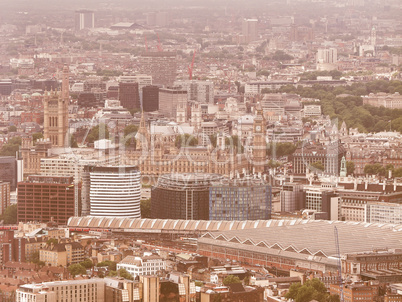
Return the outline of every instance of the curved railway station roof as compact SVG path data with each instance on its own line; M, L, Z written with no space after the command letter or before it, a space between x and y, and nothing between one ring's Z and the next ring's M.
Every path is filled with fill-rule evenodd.
M84 217L71 217L68 221L68 227L73 228L109 229L116 231L122 231L133 232L137 231L144 232L148 231L152 232L163 231L174 231L178 232L183 231L191 232L191 231L204 233L207 232L216 232L262 228L286 225L304 224L308 222L317 222L313 220L304 220L300 219L290 220L258 220L236 221L217 221L195 220L152 219L124 218L97 217L86 216Z
M284 223L266 228L250 229L215 232L209 232L203 235L199 240L200 243L207 243L222 246L231 246L235 245L239 248L249 250L253 250L259 247L300 254L323 257L336 257L335 234L335 225L338 231L339 245L341 254L364 252L387 249L402 249L402 225L355 222L349 222L318 220L314 221L305 220L305 223Z

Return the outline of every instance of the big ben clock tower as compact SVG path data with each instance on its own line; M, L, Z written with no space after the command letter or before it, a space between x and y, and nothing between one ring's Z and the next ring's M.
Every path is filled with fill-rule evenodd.
M266 160L266 121L263 114L263 111L259 103L256 108L257 114L254 119L253 130L253 137L252 160L252 164L255 173L262 173L265 171L265 167L267 163Z

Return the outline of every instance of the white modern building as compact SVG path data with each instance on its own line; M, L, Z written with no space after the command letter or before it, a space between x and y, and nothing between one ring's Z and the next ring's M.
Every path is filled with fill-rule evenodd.
M160 257L156 255L151 255L149 256L140 257L134 256L128 256L124 258L121 262L117 264L117 270L122 268L126 270L135 278L138 276L143 276L156 275L160 271L166 269L166 261Z
M97 301L101 302L105 301L105 284L104 279L87 279L85 280L70 280L64 281L46 282L39 284L29 284L21 285L16 291L16 302L42 302L65 301L77 302L82 301Z
M140 210L141 188L141 174L137 167L133 166L93 166L88 168L90 185L89 186L90 216L115 217L140 218L141 216Z
M305 105L303 110L304 116L304 117L317 116L321 116L321 105Z
M195 101L202 103L207 103L214 104L214 86L213 82L209 81L191 80L185 81L175 81L173 86L180 86L187 91L188 96L188 100Z

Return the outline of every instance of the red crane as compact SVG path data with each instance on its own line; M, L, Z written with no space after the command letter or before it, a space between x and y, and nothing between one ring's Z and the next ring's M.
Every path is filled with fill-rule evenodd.
M193 55L192 62L190 66L188 66L188 69L189 79L192 80L192 76L194 63L196 52L196 50L194 50Z
M158 47L157 45L158 51L162 52L163 51L160 41L159 35L157 32L158 43Z

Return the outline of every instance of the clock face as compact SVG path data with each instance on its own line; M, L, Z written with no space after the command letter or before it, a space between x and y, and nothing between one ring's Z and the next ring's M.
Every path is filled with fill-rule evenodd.
M256 131L261 131L261 126L257 125L256 127Z

